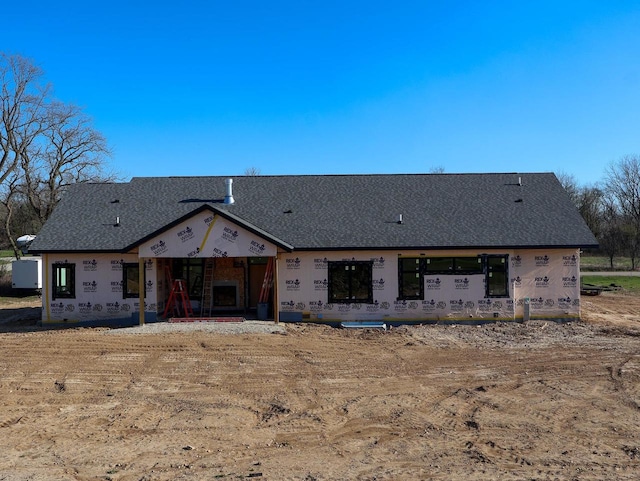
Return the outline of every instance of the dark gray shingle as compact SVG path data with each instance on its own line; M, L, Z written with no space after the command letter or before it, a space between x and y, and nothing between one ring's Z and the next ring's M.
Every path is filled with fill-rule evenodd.
M592 247L598 243L552 173L434 174L267 176L235 177L233 183L234 205L223 204L226 177L162 177L134 178L127 184L79 184L70 189L31 247L36 251L124 251L202 208L210 208L236 217L268 235L272 241L298 249L481 248L504 247ZM404 217L402 225L396 222L399 213ZM114 227L117 216L121 226Z

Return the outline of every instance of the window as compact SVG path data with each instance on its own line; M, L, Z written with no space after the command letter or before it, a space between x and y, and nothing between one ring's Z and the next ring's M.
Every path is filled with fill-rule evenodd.
M429 273L438 274L447 274L451 273L462 274L481 274L483 270L482 258L478 256L473 257L443 257L425 258L425 271Z
M183 259L173 259L172 273L173 279L181 279L185 280L188 291L188 294L191 299L199 299L202 295L203 285L204 259L200 258L187 258Z
M424 300L424 275L485 275L485 297L509 297L508 288L507 255L483 255L472 257L436 257L398 258L398 270L399 292L398 299L407 300L417 299Z
M443 258L438 257L434 258L424 258L424 270L430 273L448 273L453 271L453 258L441 257Z
M139 298L140 294L139 273L139 263L123 263L122 267L123 275L123 298ZM144 291L144 284L142 288Z
M328 262L328 303L373 303L373 281L372 276L373 262L369 261L342 261L338 262Z
M59 263L53 265L52 299L54 300L58 298L75 298L75 264L69 263Z
M454 269L456 273L475 274L473 273L481 274L483 270L482 258L477 256L475 257L460 257L454 258Z
M504 255L486 255L486 297L508 297L508 274L507 270L508 262L508 256Z
M409 258L399 258L399 294L398 298L404 300L424 300L424 275L450 275L457 274L462 275L483 274L483 259L479 256L474 257L431 257Z
M400 258L398 263L399 269L399 298L404 300L419 299L424 299L424 285L422 271L422 266L423 264L420 258Z

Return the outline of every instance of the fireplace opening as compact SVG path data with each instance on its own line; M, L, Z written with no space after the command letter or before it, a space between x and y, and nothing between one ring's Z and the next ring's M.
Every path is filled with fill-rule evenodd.
M238 308L238 286L236 281L214 281L212 301L213 300L213 308Z

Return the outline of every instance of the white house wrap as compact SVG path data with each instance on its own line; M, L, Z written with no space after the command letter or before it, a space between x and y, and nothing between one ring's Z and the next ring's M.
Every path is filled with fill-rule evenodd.
M276 246L241 227L211 212L200 212L189 219L169 229L158 236L141 244L139 248L139 256L145 258L197 258L220 257L274 257L276 253Z
M523 320L525 302L530 303L530 316L537 318L570 319L580 317L579 254L577 250L555 250L540 251L494 251L486 252L460 251L452 252L430 251L392 253L381 251L367 253L353 252L346 256L333 253L320 257L313 253L284 254L280 259L279 293L280 299L279 308L288 319L307 318L317 321L343 320L428 321ZM507 254L509 259L508 297L486 297L486 274L436 274L423 276L423 298L414 300L398 299L398 257L445 257L458 256L475 257L484 254ZM372 261L373 265L373 303L334 304L327 302L327 262L345 260Z
M139 256L132 254L110 254L88 253L86 254L49 254L44 256L43 318L43 322L64 323L80 322L101 324L105 321L116 321L116 323L127 323L136 322L140 308L139 297L123 297L123 264L137 264ZM53 270L58 265L73 265L75 276L75 294L73 298L57 297L51 293ZM151 258L145 262L145 309L151 320L157 311L156 282L157 277L156 264Z

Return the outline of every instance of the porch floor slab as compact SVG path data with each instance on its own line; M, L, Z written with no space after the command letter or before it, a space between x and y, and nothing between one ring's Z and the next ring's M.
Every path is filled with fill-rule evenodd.
M172 318L168 319L168 322L173 323L196 322L244 322L246 318L242 317L234 317L225 316L221 317L194 317L176 318Z

